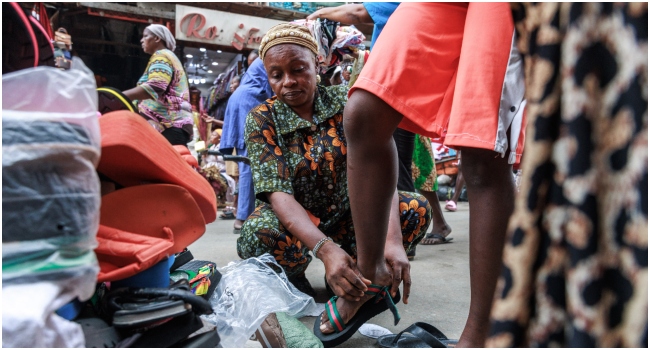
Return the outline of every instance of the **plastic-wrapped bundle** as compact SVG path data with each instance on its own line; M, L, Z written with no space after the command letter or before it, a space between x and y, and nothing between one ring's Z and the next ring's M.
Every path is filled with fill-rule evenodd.
M3 199L2 235L3 249L3 283L26 283L45 279L54 280L86 275L89 285L94 284L98 270L94 251L99 220L100 190L99 180L95 170L100 154L100 136L97 115L97 96L94 77L80 60L75 60L71 70L63 71L48 67L38 67L3 75L2 137ZM93 290L79 285L80 299L89 297Z

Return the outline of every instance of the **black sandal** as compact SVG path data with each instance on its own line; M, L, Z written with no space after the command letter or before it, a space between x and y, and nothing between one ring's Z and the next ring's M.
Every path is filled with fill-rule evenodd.
M435 327L429 324L422 322L416 322L397 335L393 334L385 335L378 338L377 341L378 345L383 348L442 348L453 347L457 344L458 340L451 340L439 330Z

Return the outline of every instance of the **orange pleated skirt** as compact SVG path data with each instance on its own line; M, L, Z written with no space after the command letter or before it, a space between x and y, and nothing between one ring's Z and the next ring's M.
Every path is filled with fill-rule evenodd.
M468 147L494 150L504 155L509 141L502 139L510 125L503 125L503 113L523 113L523 105L516 101L504 111L502 95L513 48L514 27L509 3L402 3L390 18L374 46L369 59L350 93L357 89L363 89L379 97L404 116L399 127L415 133L442 140L446 146L457 148ZM521 137L516 151L518 162L523 148L523 137Z

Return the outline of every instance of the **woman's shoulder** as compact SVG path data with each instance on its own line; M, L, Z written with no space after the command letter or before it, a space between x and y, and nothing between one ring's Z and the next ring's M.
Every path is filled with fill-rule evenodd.
M168 49L160 49L162 50L158 50L151 55L150 61L157 60L161 60L168 61L173 64L175 63L179 63L180 65L180 61L172 51Z
M259 104L251 109L250 113L257 114L267 115L271 115L274 111L274 105L278 102L277 97L278 96L274 96L270 98Z
M337 112L342 110L345 106L347 102L347 95L349 90L348 86L341 85L329 86L327 87L319 85L318 87L319 89L318 110L329 115L332 115Z
M339 98L342 97L347 98L347 95L349 90L349 86L345 85L344 85L322 86L320 85L318 86L325 90L328 95Z

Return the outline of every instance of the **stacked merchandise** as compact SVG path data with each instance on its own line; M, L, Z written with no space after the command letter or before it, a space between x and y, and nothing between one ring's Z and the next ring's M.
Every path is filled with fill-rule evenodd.
M188 253L184 249L204 234L206 224L216 220L216 201L208 183L190 165L199 166L186 147L172 145L139 115L128 111L121 110L104 114L100 119L102 157L97 168L102 180L101 215L97 234L98 246L95 250L100 268L97 280L100 284L93 298L76 321L83 326L87 347L117 346L122 347L182 347L189 346L214 347L219 343L219 337L214 327L206 327L199 316L212 313L212 308L205 298L215 289L219 276L214 263L200 261L188 263Z
M100 157L100 136L96 110L97 98L93 74L79 61L75 61L71 70L63 71L49 67L37 67L3 75L2 148L3 190L2 242L3 246L3 347L76 347L85 345L80 326L54 314L57 309L75 299L86 300L92 296L99 267L93 250L96 245L95 237L99 223L100 185L95 169Z

